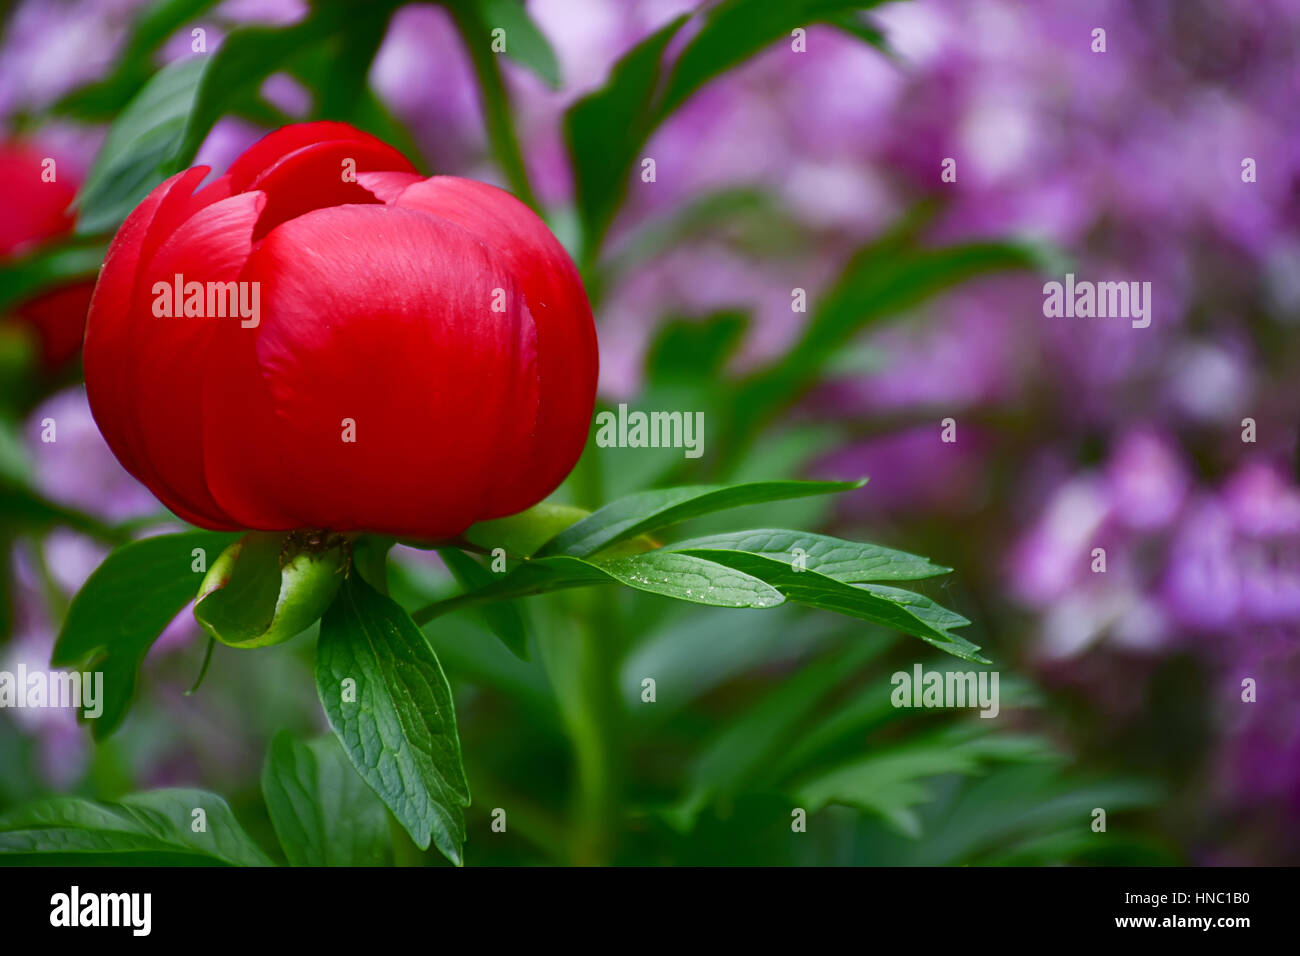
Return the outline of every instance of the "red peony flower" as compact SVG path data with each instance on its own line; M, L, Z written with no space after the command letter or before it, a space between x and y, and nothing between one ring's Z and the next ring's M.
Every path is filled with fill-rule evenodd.
M208 170L198 166L161 183L127 218L111 245L92 300L84 350L86 385L95 419L120 462L178 515L200 526L219 529L374 531L419 538L453 537L472 523L521 511L550 494L573 466L585 442L594 400L598 361L593 317L575 265L539 218L512 196L487 184L447 176L421 177L398 151L344 123L320 122L283 127L250 147L221 178L195 191Z
M0 182L7 184L0 205L0 261L19 258L31 252L42 244L69 232L75 223L68 209L76 194L77 182L68 175L65 165L56 167L57 174L52 182L45 179L45 157L31 145L15 142L0 143ZM47 372L52 372L73 357L81 345L86 316L94 283L86 281L65 284L12 306L12 314L34 331L39 347L41 363Z

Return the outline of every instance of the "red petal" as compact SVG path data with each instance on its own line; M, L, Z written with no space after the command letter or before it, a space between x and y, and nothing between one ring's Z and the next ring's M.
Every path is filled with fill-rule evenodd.
M152 471L148 463L130 399L130 357L134 345L129 332L129 321L145 239L164 199L176 191L189 195L193 177L179 172L158 186L129 214L110 245L95 288L87 320L83 351L85 384L92 413L110 448L126 470L152 489Z
M27 248L68 231L74 223L67 209L75 196L76 184L60 172L53 183L42 180L44 156L30 146L18 143L0 144L0 181L5 184L3 202L0 211L0 256L24 253Z
M267 529L328 526L335 530L367 530L437 538L455 535L479 517L501 487L525 479L527 463L516 454L532 432L537 401L535 326L501 258L465 229L425 214L383 206L342 206L313 211L275 228L253 254L244 278L260 281L265 320L254 336L222 335L213 361L225 374L208 379L208 484L221 507L245 525ZM491 311L494 289L505 290L506 312ZM344 418L355 421L356 443L343 442Z
M94 286L93 282L87 281L57 288L25 302L15 309L15 314L34 329L39 341L42 366L48 372L53 372L74 356L80 348L84 334L87 313Z
M557 487L579 458L588 436L598 374L598 352L593 319L582 282L571 259L543 222L525 205L505 191L481 182L439 175L409 186L396 201L395 207L423 209L472 231L497 252L522 290L537 328L541 401L536 432L524 453L528 478L495 499L489 518L513 513L538 502Z
M228 171L234 192L243 192L262 173L288 154L308 146L330 141L345 141L361 143L383 150L390 156L388 164L375 168L398 169L410 169L410 164L402 154L382 141L345 123L332 121L320 121L285 126L270 133L251 146L232 163Z
M211 344L215 335L252 334L253 329L242 329L240 316L160 317L153 315L154 282L166 283L169 298L177 274L186 282L238 282L252 250L252 233L266 199L256 192L237 195L212 204L193 215L171 234L141 273L128 325L135 347L128 357L134 412L154 476L151 488L168 507L193 523L206 527L239 527L218 506L204 483L203 411L204 379L208 373L221 374L211 363Z
M416 173L388 172L360 172L357 178L361 186L382 202L389 204L393 203L407 187L425 178Z
M381 201L357 181L346 181L343 177L346 161L352 161L354 171L392 170L394 161L402 163L396 170L414 175L414 170L406 160L384 144L375 145L354 141L332 141L312 144L286 155L259 175L249 187L267 193L268 202L253 238L260 239L276 226L313 209L352 203L376 203Z

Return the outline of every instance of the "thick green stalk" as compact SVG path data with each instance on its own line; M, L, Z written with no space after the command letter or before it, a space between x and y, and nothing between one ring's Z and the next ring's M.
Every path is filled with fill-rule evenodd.
M578 789L574 830L574 859L579 865L601 865L611 862L621 814L620 804L622 707L618 695L618 672L621 657L617 633L613 633L615 593L607 588L575 594L582 616L576 637L581 642L576 659L578 688L581 710L582 732L575 742L578 746Z
M574 613L573 629L554 638L569 645L564 658L569 666L569 706L562 706L574 743L577 768L577 789L573 830L573 858L580 865L603 865L612 861L621 820L622 751L621 742L623 710L618 681L622 655L622 640L618 620L617 594L610 588L594 588L575 592L566 603ZM590 450L578 464L574 485L584 507L594 509L603 502L599 464Z

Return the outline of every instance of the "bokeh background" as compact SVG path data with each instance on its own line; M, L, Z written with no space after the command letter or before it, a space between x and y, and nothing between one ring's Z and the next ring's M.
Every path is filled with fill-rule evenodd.
M685 687L646 724L627 716L620 736L621 822L593 853L613 862L1061 862L1272 864L1300 862L1300 139L1300 3L1295 0L914 0L871 7L858 31L814 24L802 55L782 41L715 79L663 122L641 152L656 159L656 182L632 181L603 249L582 262L600 328L602 402L707 411L705 457L601 449L602 497L677 480L871 475L870 485L836 505L810 504L754 523L807 525L926 554L956 570L931 593L973 620L970 636L998 663L1006 696L1024 700L1004 718L1051 750L1050 768L915 766L892 798L881 784L799 847L768 833L775 783L754 772L724 787L690 789L724 755L835 739L840 755L899 748L923 738L955 752L960 723L853 717L888 690L888 672L922 658L909 643L878 638L882 657L849 661L863 630L807 612L762 620L624 596L586 609L623 647L618 706L633 714L640 674L676 675ZM32 283L0 326L5 408L0 457L6 479L37 491L45 514L0 509L5 630L0 668L44 667L68 599L120 535L167 524L156 501L115 463L90 418L75 362L94 264L84 276ZM200 784L228 796L253 831L267 832L255 789L268 738L279 727L320 731L307 642L255 653L220 648L202 690L188 697L205 645L185 613L153 648L127 725L98 746L66 711L0 711L0 810L52 791L109 798L146 787ZM70 202L113 119L74 94L100 79L193 56L190 27L203 26L210 51L247 23L294 24L306 9L286 0L202 3L186 26L138 57L124 46L145 4L132 0L28 0L7 7L0 42L0 255L11 283L24 257L67 241L68 217L31 206L24 177L54 156ZM520 837L471 840L470 862L568 862L574 719L544 670L485 651L480 622L467 618L432 636L454 682L478 818L502 800L520 808ZM623 53L694 4L672 0L529 0L526 6L559 59L558 89L510 59L500 64L528 176L554 230L572 246L578 229L565 110L602 84ZM447 9L412 3L392 15L366 79L386 125L421 168L508 184L486 130L475 67ZM824 305L861 275L976 239L1031 249L1039 268L986 269L840 306L840 325L777 402L753 384L807 344ZM1042 283L1065 275L1151 282L1153 322L1044 318ZM266 113L222 117L196 160L219 170L278 119L319 115L311 84L277 72L258 90ZM397 561L413 595L450 586L436 561L413 552ZM783 689L808 705L782 723L761 705ZM1104 837L1087 828L1094 805L1123 811ZM540 627L563 630L563 614L540 609ZM807 289L809 312L791 311L793 288ZM944 418L956 420L957 442L940 441ZM941 181L943 159L956 159L957 181ZM41 441L44 420L57 422L57 442ZM1106 52L1093 52L1093 29L1106 30ZM1092 571L1096 547L1106 548L1106 572ZM1243 679L1256 681L1256 701L1242 701Z

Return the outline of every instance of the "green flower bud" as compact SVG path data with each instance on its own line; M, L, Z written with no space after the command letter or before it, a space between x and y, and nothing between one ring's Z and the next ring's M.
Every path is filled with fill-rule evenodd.
M251 532L229 547L212 564L199 589L194 612L201 627L215 639L230 646L244 648L269 646L287 641L312 625L325 611L336 595L347 568L347 544L341 536L312 533L279 534Z

